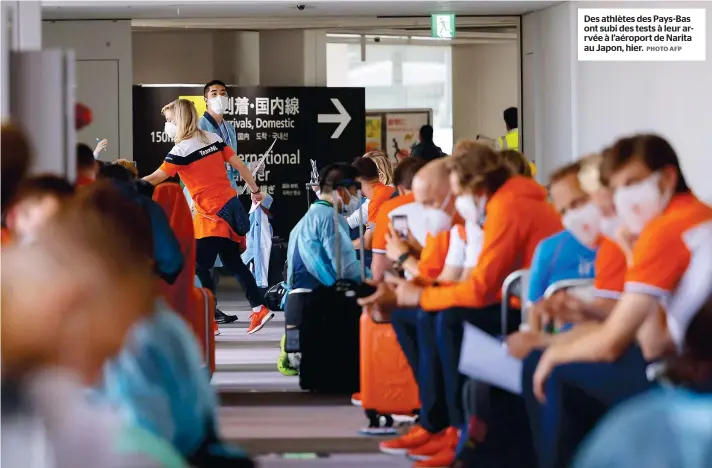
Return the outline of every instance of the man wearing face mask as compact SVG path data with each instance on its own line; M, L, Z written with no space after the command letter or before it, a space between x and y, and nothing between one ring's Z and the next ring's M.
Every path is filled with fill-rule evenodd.
M298 326L301 322L302 309L307 305L304 292L314 290L322 286L332 286L339 278L361 282L361 267L351 242L346 221L342 216L338 218L338 226L335 226L334 211L334 203L339 209L342 202L342 195L348 186L352 185L357 173L354 168L342 163L336 163L323 168L320 174L320 199L314 202L304 216L290 232L287 256L288 265L286 287L288 296L285 311L285 318L288 328ZM335 247L338 242L340 259L335 258L337 254ZM337 265L340 265L341 272L337 272Z
M212 80L204 86L204 98L206 103L207 109L199 121L198 126L202 130L217 134L223 141L227 145L237 154L237 137L235 127L224 120L223 115L228 109L228 91L225 83L219 80ZM237 182L240 173L226 163L226 168L227 174L233 188L238 189Z
M581 163L577 162L558 169L550 176L549 189L550 198L555 208L562 216L564 230L543 240L537 247L532 262L528 292L528 301L533 305L541 301L547 288L558 281L594 277L594 263L600 238L600 212L590 199L589 195L582 189L578 176L581 168ZM541 329L541 315L536 312L528 315L530 328L535 332Z
M545 321L556 319L563 323L570 324L594 320L603 320L613 307L622 292L626 267L625 254L603 231L603 217L598 203L593 200L593 195L584 191L581 174L591 162L585 159L558 169L550 178L549 188L551 199L556 209L562 214L564 230L544 240L537 246L530 271L529 292L528 300L531 305L528 312L529 330L511 335L508 339L508 349L514 357L525 358L533 348L545 348L555 339L555 335L540 333ZM580 278L594 278L595 298L594 302L585 302L564 292L557 293L554 297L543 299L544 293L549 286L559 281ZM594 191L602 190L601 186L588 181L587 188ZM594 164L600 164L599 157Z
M515 175L500 155L488 147L472 141L465 141L457 144L451 157L445 159L451 190L458 198L458 210L467 221L476 222L483 219L484 240L477 264L466 281L454 284L424 286L393 279L398 307L417 307L418 334L425 338L418 354L421 358L418 365L421 390L422 414L436 415L445 412L447 419L432 422L434 426L424 434L412 434L413 440L402 440L409 445L408 449L423 449L417 454L425 456L426 445L438 431L445 429L447 442L427 463L418 466L448 466L455 458L456 428L462 428L465 422L462 407L462 386L465 378L458 371L463 332L463 323L467 321L489 334L496 335L501 334L500 299L503 280L512 272L529 266L536 246L541 240L561 229L560 217L547 202L544 189L531 179ZM510 330L518 327L519 312L511 314L508 323ZM429 399L432 407L427 411L423 387L433 395ZM440 412L434 411L440 405Z
M228 92L225 83L219 80L212 80L204 86L204 99L206 103L207 110L200 119L197 126L202 130L210 132L219 136L225 144L231 148L236 155L237 153L237 136L234 126L225 122L222 115L228 110ZM237 180L239 180L239 172L227 163L225 164L227 177L234 189L238 190ZM236 321L237 317L232 315L228 315L216 308L215 316L217 322L222 324ZM215 264L216 268L224 266L223 265L219 255ZM219 279L219 275L213 274L214 281Z
M427 447L428 455L436 455L442 451L447 451L457 443L458 430L450 420L448 409L433 387L437 384L436 380L421 381L423 361L419 349L432 343L423 343L420 338L422 328L433 328L435 315L424 313L416 308L399 308L391 313L391 321L399 343L416 378L421 402L420 423L402 437L382 443L380 447L383 452L394 453L413 451ZM446 159L436 159L420 169L412 181L412 191L414 200L420 208L421 218L408 218L423 223L422 229L427 232L425 244L419 258L405 248L399 259L389 258L415 277L414 281L423 284L433 284L444 269L451 242L453 225L462 225L462 221L455 208L455 199L448 184L443 183L448 174ZM381 284L377 293L361 302L362 305L379 304L385 309L395 300L393 290ZM446 465L429 465L427 461L422 461L415 466L450 466ZM392 233L386 238L389 243L395 240ZM425 454L414 452L422 460Z
M569 427L578 422L558 398L562 390L571 388L595 400L606 409L649 388L646 372L646 362L655 361L682 349L684 336L691 319L712 290L712 208L699 201L690 190L683 176L678 157L669 143L657 135L644 134L621 139L605 152L601 173L613 189L615 207L624 227L636 238L626 276L624 293L606 320L600 324L592 324L577 339L552 345L541 355L532 383L534 393L540 401L548 400L545 407L559 408L561 412L548 426L559 429L564 423ZM559 432L549 431L543 441L547 462L542 468L565 465L575 450L575 441L565 445L557 439ZM636 338L645 359L633 359ZM627 379L601 378L602 373L608 376L623 375ZM665 308L665 320L661 320L659 313L661 303Z

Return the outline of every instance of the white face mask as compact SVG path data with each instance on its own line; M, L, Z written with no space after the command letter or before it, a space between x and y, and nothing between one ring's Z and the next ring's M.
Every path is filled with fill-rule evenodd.
M215 97L208 99L208 103L210 110L214 113L222 116L227 109L228 105L228 96L215 96Z
M621 226L621 220L616 216L612 216L610 217L605 217L601 219L599 227L602 234L611 239L615 239L618 231Z
M166 121L164 128L164 133L172 140L176 139L177 131L177 126L172 122L170 122Z
M599 211L593 203L589 202L583 206L573 209L567 211L562 220L563 225L580 243L588 247L593 247L599 235L600 231L601 216Z
M634 185L618 188L614 195L614 203L616 211L622 222L634 236L641 233L646 225L653 219L663 212L671 197L671 194L662 194L659 187L660 173L656 172L644 180Z
M447 231L452 227L452 217L440 209L432 208L425 208L424 213L423 213L426 231L430 234L434 236L442 232Z
M434 208L428 207L424 208L424 219L426 231L427 232L432 235L436 235L444 231L449 230L452 226L452 216L445 212L444 210L448 205L451 199L452 193L451 195L450 191L442 203L440 208Z
M459 214L467 221L476 224L482 224L484 219L486 199L483 196L477 199L471 194L458 196L455 201L455 207Z

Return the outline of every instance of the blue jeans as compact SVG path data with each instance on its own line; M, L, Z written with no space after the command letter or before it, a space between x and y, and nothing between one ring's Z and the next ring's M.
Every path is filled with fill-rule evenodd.
M421 404L420 419L420 425L431 433L437 433L449 427L448 414L448 408L445 404L442 371L436 349L434 333L436 315L419 309L402 309L394 311L391 315L391 322L400 345L412 370L418 385Z
M571 363L555 367L545 383L546 403L540 404L533 395L533 376L543 351L533 351L524 361L522 386L535 444L539 458L539 468L564 468L569 466L578 447L590 431L608 410L619 403L647 391L655 385L648 381L646 373L647 364L638 346L631 346L616 362L606 363Z
M417 309L396 310L391 316L391 321L400 344L414 372L419 388L421 404L420 424L427 430L434 433L440 432L448 427L464 427L465 419L462 404L462 388L466 379L458 370L463 336L463 323L468 321L489 334L496 335L501 334L500 307L497 305L478 309L453 308L439 312L428 312ZM509 317L510 328L518 328L519 311Z

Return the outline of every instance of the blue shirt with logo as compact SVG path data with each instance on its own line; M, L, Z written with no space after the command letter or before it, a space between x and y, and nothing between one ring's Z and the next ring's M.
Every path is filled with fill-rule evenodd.
M533 303L542 299L547 288L556 282L564 280L593 278L596 250L589 248L582 244L566 229L541 241L535 251L530 270L530 280L528 294L528 300Z

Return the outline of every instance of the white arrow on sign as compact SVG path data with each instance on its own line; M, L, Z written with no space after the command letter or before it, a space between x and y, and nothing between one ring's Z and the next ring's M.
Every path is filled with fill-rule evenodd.
M338 99L331 97L331 101L338 111L338 114L318 114L318 123L338 123L338 125L331 137L333 139L338 139L350 121L351 117Z

